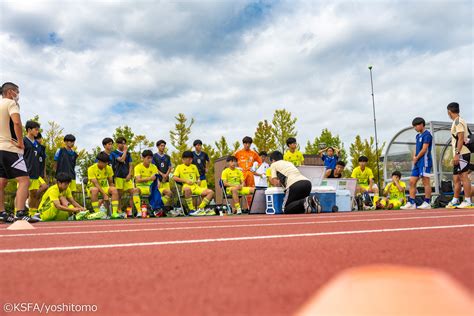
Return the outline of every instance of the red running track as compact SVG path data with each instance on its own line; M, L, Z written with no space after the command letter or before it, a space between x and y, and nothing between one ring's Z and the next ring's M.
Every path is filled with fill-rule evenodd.
M16 302L94 304L98 306L99 315L291 315L316 291L332 277L346 268L373 263L387 263L436 268L446 271L470 290L474 291L474 268L472 262L474 255L474 210L429 210L338 213L334 214L187 218L114 221L39 223L35 230L17 231L6 230L6 226L0 226L0 261L4 270L0 287L0 304Z

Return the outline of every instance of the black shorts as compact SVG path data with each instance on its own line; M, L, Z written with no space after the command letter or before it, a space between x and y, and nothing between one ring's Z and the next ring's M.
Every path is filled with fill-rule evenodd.
M15 153L7 151L0 151L0 178L12 179L24 176L28 176L27 167L24 159L22 154Z
M460 155L460 157L459 164L454 166L453 170L453 174L456 175L469 171L470 167L470 155L472 154L462 154L464 155Z

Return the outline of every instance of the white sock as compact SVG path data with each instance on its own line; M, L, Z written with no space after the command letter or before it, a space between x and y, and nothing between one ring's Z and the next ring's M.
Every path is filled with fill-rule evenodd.
M465 198L465 201L470 204L472 204L470 196L469 198Z
M458 198L454 198L453 196L452 202L451 200L452 204L459 204L459 199Z

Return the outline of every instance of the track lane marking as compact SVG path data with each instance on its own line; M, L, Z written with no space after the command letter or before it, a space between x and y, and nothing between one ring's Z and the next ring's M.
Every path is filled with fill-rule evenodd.
M404 228L368 230L348 231L317 233L290 234L278 235L248 236L240 237L205 239L183 240L152 242L132 243L101 245L77 246L38 248L14 249L0 250L0 254L24 253L41 252L63 251L74 250L97 249L115 248L138 247L187 244L208 243L235 241L260 240L271 239L293 238L314 237L323 236L346 235L359 234L382 233L394 232L413 231L436 230L474 227L474 224L467 224L463 225L437 226L412 227Z
M0 238L11 237L30 237L47 236L70 235L98 234L140 232L165 231L196 230L216 229L262 227L268 227L292 225L304 225L329 224L363 222L374 222L397 221L403 220L407 221L411 220L438 219L466 217L474 217L474 213L473 215L464 214L466 215L433 216L413 217L387 218L375 219L362 219L346 220L324 221L297 222L275 223L263 223L253 224L231 225L200 226L169 227L163 228L122 229L118 230L108 230L61 232L37 233L6 234L0 236Z
M273 221L288 220L306 220L312 216L316 216L321 219L344 218L358 216L364 214L363 216L379 216L383 217L394 216L400 216L428 214L440 214L440 212L428 212L424 211L420 212L414 213L403 213L401 214L397 212L389 213L357 213L358 215L339 215L322 216L321 214L292 216L290 215L284 215L273 217L264 218L260 217L256 218L227 219L211 220L179 220L175 221L147 220L140 220L140 223L122 222L116 222L113 224L102 224L99 220L94 222L99 224L87 225L89 224L79 225L75 223L71 225L64 225L65 222L59 222L61 225L45 225L41 222L33 226L38 229L57 229L70 228L107 227L130 226L137 226L162 225L189 224L235 222ZM450 212L445 214L455 214L466 213L466 211L448 211ZM6 231L6 227L5 229L0 229L0 231ZM442 215L446 217L450 215Z

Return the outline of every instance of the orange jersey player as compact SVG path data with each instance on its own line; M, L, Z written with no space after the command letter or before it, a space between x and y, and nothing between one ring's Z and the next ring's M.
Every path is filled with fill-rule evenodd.
M250 148L253 141L251 137L245 136L242 141L243 143L243 149L238 150L234 155L237 159L239 168L241 168L244 175L244 182L246 187L255 187L254 176L254 172L255 170L254 165L257 161L258 166L262 164L262 161L258 153L251 149Z

